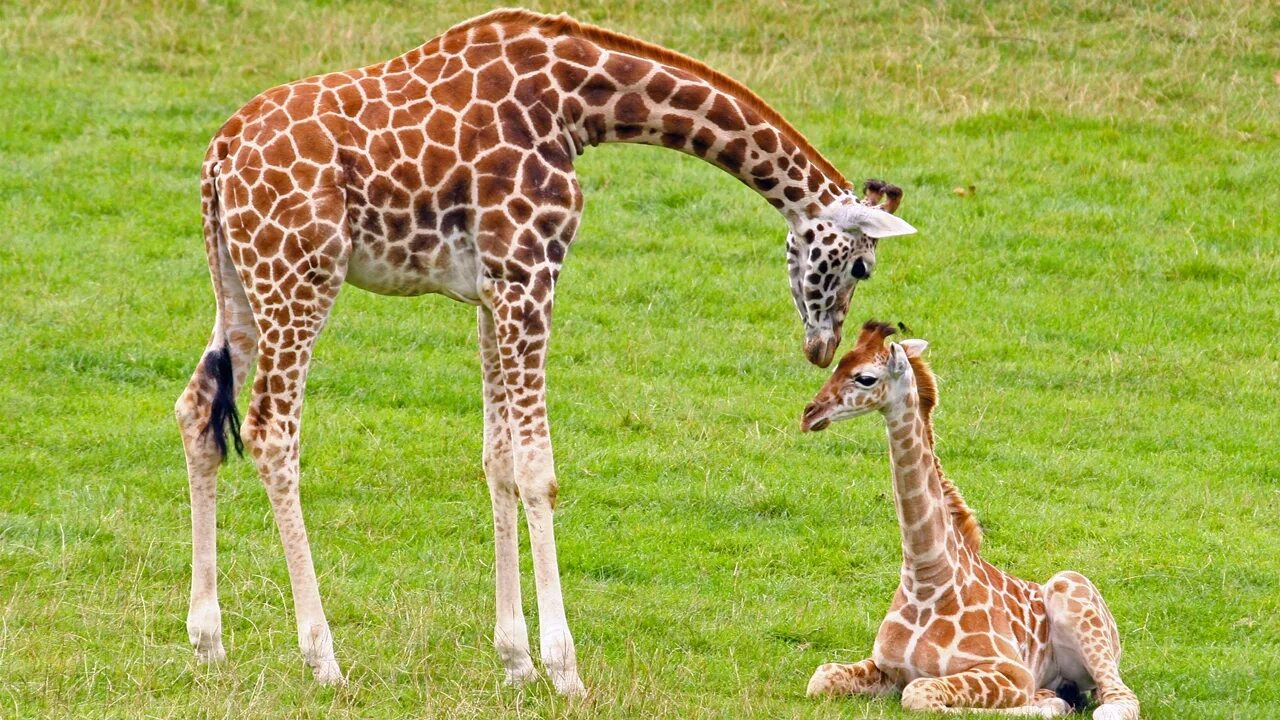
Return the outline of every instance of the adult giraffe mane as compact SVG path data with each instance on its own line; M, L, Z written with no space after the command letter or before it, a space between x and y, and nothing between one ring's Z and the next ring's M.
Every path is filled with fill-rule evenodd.
M845 189L851 187L845 177L793 126L776 110L746 86L700 61L675 51L621 33L578 21L566 15L547 15L523 9L498 9L449 28L441 37L496 23L508 23L546 30L554 34L581 38L594 43L607 50L629 54L659 63L694 75L734 98L744 106L758 113L761 118L794 144L829 178Z
M980 549L982 534L981 526L974 513L967 504L956 486L944 475L934 444L934 435L932 421L932 413L936 406L938 398L936 380L930 368L922 357L908 357L916 380L920 414L925 427L925 439L932 453L935 471L941 486L957 532L966 545L976 552Z

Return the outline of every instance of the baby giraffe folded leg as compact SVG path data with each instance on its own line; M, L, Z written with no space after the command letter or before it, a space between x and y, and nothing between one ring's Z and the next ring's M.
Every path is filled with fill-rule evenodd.
M1053 717L1069 714L1071 707L1051 691L1042 690L1031 695L1000 668L1009 667L1008 663L994 663L977 667L965 672L938 678L920 678L911 682L903 689L902 700L903 709L953 714L974 713L1013 716ZM1025 668L1010 667L1011 671L1022 676L1022 681L1029 681L1029 674Z

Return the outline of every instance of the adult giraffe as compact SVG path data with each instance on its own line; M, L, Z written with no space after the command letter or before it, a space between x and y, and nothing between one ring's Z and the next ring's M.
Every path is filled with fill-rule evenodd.
M834 355L853 286L872 272L876 238L914 232L892 214L902 194L897 188L873 185L860 201L837 170L768 105L747 88L689 57L568 18L502 9L463 23L398 58L361 69L316 76L265 91L236 113L214 136L204 160L201 185L204 235L218 309L212 338L176 409L185 449L192 502L193 574L188 631L200 659L223 658L216 586L215 473L227 450L228 430L238 450L247 445L266 487L285 550L302 653L321 682L341 682L306 535L297 489L301 403L312 347L343 282L391 296L438 293L478 306L484 397L484 462L495 523L496 645L512 684L534 678L518 576L517 497L524 504L534 563L543 663L560 693L583 693L562 601L552 523L556 484L545 406L544 372L553 288L583 205L572 162L587 146L611 141L662 145L696 155L735 175L779 210L788 223L788 263L794 300L806 327L805 353L812 362L825 367ZM241 433L234 401L256 357L254 391Z

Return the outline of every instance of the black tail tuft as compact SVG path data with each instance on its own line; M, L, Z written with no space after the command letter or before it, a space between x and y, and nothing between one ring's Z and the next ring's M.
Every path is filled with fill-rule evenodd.
M1064 682L1055 689L1055 693L1063 700L1072 707L1074 711L1081 712L1086 709L1088 702L1087 694L1083 692L1075 682L1069 680Z
M243 457L243 442L240 435L240 420L236 405L233 372L229 347L225 344L221 349L208 354L206 358L206 370L214 380L215 386L209 423L204 431L211 434L223 460L228 456L227 433L229 429L236 453Z

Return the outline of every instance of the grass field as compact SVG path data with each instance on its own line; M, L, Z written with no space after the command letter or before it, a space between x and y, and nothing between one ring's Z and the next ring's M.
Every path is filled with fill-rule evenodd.
M815 664L865 657L897 579L898 548L882 424L870 418L802 437L798 412L827 375L805 362L783 268L783 224L767 205L717 169L667 150L614 145L589 152L579 165L588 208L558 295L549 390L562 494L557 523L566 598L590 699L569 705L544 686L507 690L490 639L493 603L490 509L480 463L480 383L472 309L440 298L389 299L347 289L317 350L303 435L303 492L321 584L349 687L317 688L298 656L285 565L264 493L248 461L229 463L219 491L221 593L228 663L197 667L185 639L189 554L187 486L172 408L203 348L214 312L198 222L197 170L209 136L257 91L300 76L386 59L491 6L474 3L17 2L0 7L0 717L419 717L856 718L900 716L894 700L806 701L802 690ZM768 97L851 177L882 176L908 189L902 213L921 233L883 242L876 279L858 288L851 317L902 320L928 340L941 385L939 454L986 526L988 558L1032 580L1068 567L1088 573L1108 597L1126 643L1123 670L1151 718L1275 718L1280 699L1280 304L1280 13L1271 2L1151 2L1129 9L1083 0L1020 3L662 2L531 3L629 32L705 59Z

